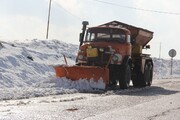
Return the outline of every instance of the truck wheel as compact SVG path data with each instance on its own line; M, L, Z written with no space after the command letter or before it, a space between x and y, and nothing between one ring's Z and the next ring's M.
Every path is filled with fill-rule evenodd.
M129 64L128 64L124 66L123 66L121 70L121 76L119 80L121 90L122 89L126 89L130 86L129 85L131 78L131 69Z
M144 86L151 86L152 82L153 71L153 67L151 62L147 62L145 65L144 70L144 77L143 75L144 81Z
M135 63L135 65L133 69L132 76L132 82L134 87L141 87L142 85L141 84L142 78L142 74L140 65L137 63Z
M144 67L144 73L141 72L140 67L141 66L136 66L133 72L134 72L135 75L132 77L133 86L136 87L138 87L151 86L152 82L153 70L153 66L151 62L146 62L145 66Z
M143 86L142 83L142 75L141 71L137 70L135 70L134 73L136 75L132 76L132 82L134 87L142 87Z

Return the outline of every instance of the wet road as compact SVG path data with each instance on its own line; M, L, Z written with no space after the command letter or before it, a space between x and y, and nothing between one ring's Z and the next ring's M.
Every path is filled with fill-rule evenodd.
M105 92L93 93L80 93L61 95L52 96L35 98L16 100L0 101L0 120L103 120L111 120L109 119L116 120L149 120L180 120L180 79L164 79L162 80L154 80L152 87L138 88L131 88L127 90L114 90Z

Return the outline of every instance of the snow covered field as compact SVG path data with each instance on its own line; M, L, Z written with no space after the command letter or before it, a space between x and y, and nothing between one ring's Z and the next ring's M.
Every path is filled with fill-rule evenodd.
M55 78L55 72L53 68L54 65L65 64L63 54L65 54L69 65L73 65L75 60L78 47L77 45L68 44L57 40L39 40L33 39L35 40L27 40L22 42L18 41L10 42L5 42L1 41L3 46L0 47L0 92L1 92L0 96L0 100L11 99L19 99L24 98L44 96L51 95L64 94L80 92L93 92L93 86L95 86L95 83L89 83L85 80L81 80L77 82L73 82L65 78ZM180 60L174 60L173 76L170 75L170 60L167 60L154 58L154 79L180 77Z

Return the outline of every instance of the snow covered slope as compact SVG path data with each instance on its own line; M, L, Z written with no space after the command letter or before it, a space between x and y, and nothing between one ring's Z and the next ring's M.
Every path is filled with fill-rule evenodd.
M67 58L68 64L71 65L75 64L76 54L77 54L78 46L61 42L57 40L39 40L33 39L35 40L27 40L22 42L18 41L10 42L2 42L3 47L0 47L0 92L1 92L0 96L0 100L5 99L15 99L32 97L49 95L56 94L72 93L80 91L93 91L93 87L97 87L101 88L102 84L101 80L98 87L95 83L91 81L90 83L85 80L80 80L77 82L73 82L65 78L55 78L55 72L52 65L65 64L63 54L65 54ZM154 58L154 66L155 64L154 73L155 79L164 77L162 78L176 77L180 76L180 61L175 61L174 66L173 76L170 76L170 71L169 69L170 61L161 59L161 60Z
M27 86L31 86L38 81L46 80L48 76L54 76L54 70L52 66L54 64L61 64L63 63L62 54L66 54L68 59L68 62L73 64L75 57L76 47L73 47L73 45L68 45L64 43L62 43L62 44L57 41L46 42L33 40L33 41L26 43L16 43L18 42L10 43L3 43L4 48L1 48L0 53L1 53L0 60L0 79L1 79L0 83L0 87L3 88L22 87Z
M171 74L171 59L167 60L168 59L161 59L153 58L154 66L154 79L160 79L164 78L165 79L170 78L174 78L178 77L179 79L180 75L180 60L173 60L172 75Z

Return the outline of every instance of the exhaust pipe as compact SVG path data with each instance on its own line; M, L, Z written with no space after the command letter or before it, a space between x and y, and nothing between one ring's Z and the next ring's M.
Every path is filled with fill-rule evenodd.
M83 43L84 37L87 26L88 24L89 26L89 22L87 21L83 21L82 24L83 25L82 29L82 33L80 33L80 35L79 39L80 43L79 48Z

